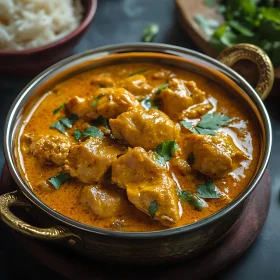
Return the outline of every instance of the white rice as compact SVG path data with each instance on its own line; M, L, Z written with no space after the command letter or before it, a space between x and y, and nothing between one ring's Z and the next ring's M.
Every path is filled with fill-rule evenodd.
M45 45L60 39L65 36L78 27L82 18L83 9L80 0L0 0L0 49L18 50L22 50L34 48Z

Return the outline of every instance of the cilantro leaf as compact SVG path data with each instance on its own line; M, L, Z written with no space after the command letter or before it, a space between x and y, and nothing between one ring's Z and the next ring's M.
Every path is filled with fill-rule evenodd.
M195 129L197 133L198 134L213 135L213 136L216 135L216 131L214 130L209 129L205 129L198 127L195 128Z
M90 137L95 137L104 136L104 133L97 128L98 127L92 126L90 126L86 128L82 133L83 137L87 138Z
M156 201L157 200L155 200L151 202L149 207L148 210L149 213L152 218L154 218L154 216L158 209L158 205Z
M187 191L178 191L178 195L180 199L184 202L187 202L191 204L194 208L198 210L202 210L206 205L206 204L203 200L191 193Z
M234 20L232 20L228 22L229 26L230 26L238 31L242 34L246 36L250 36L249 37L256 35L255 34L250 28L240 21Z
M78 120L78 116L74 114L72 114L67 118L62 118L58 120L67 128L71 128L74 123Z
M175 141L171 140L168 141L164 142L163 142L156 147L156 153L162 157L167 161L171 159L174 154L175 150L178 150L179 148Z
M275 23L280 24L280 10L279 8L269 7L261 7L261 11L264 18L264 19L275 22Z
M183 121L180 122L185 128L190 129L192 128L192 122L188 122L183 120Z
M213 19L206 19L203 15L199 14L196 14L194 17L195 22L199 25L201 29L205 34L206 36L210 38L214 33L215 31L219 26L220 25L218 21Z
M62 133L65 134L65 126L64 128L63 124L60 123L60 121L58 121L56 122L49 127L52 129L56 129Z
M181 123L185 128L189 129L192 133L196 134L200 134L215 135L216 131L219 127L228 125L228 123L230 119L228 116L217 113L215 114L207 114L203 116L201 120L196 126L197 127L192 127L192 123L190 122L185 121L181 121Z
M195 161L195 157L193 152L190 152L190 153L187 158L187 162L191 165L193 165Z
M157 87L157 90L155 94L156 96L160 94L162 90L168 88L169 84L167 83L165 84L163 84Z
M63 108L64 108L65 104L64 102L63 104L58 107L57 108L53 110L53 114L55 115L56 114Z
M93 108L97 106L100 99L101 98L106 95L103 93L102 92L99 96L98 95L94 101L93 100L92 106Z
M70 174L68 173L61 172L59 173L55 176L51 178L48 179L48 180L53 186L56 190L58 190L60 186L64 183L70 178Z
M76 129L73 133L73 135L76 141L77 140L78 142L78 139L79 141L82 136L82 132L78 129Z
M207 114L202 117L200 122L197 125L197 127L204 129L216 130L217 129L222 126L227 126L230 119L230 117L229 116L220 114L218 113L214 113L216 114Z
M100 114L98 117L94 122L96 124L101 125L109 129L110 129L107 119L103 118Z
M256 45L262 48L267 52L275 67L280 66L279 49L276 43L280 41L278 38L280 38L280 12L279 5L273 0L228 0L223 2L223 4L218 7L223 7L222 11L224 18L224 24L218 27L212 35L209 43L219 52L223 50L224 48L232 46L239 43L248 43ZM209 24L198 17L202 26ZM203 0L211 4L214 0Z
M154 100L147 97L148 98L146 98L139 100L140 103L143 108L148 109L159 109L160 107L160 99Z
M192 123L190 122L184 121L179 122L183 125L183 127L187 128L188 130L195 134L199 134L199 133L195 127L192 127Z
M217 199L220 198L216 190L216 186L210 181L208 181L204 184L198 185L197 192L198 190L198 197L203 198Z
M151 23L153 24L150 24L143 30L142 35L142 41L145 42L151 42L156 35L158 34L159 30L159 25L155 23Z
M155 154L155 160L157 164L161 166L165 166L165 160L162 156L158 155L155 151L154 156Z
M135 72L130 73L128 76L129 77L136 75L139 75L144 73L147 72L147 69L143 69Z

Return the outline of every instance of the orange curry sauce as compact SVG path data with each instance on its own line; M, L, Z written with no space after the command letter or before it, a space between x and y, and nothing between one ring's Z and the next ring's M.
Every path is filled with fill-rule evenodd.
M127 200L126 202L129 206L127 212L117 217L101 218L95 215L88 206L80 202L80 195L83 187L89 185L73 178L62 184L58 190L51 187L47 188L42 187L42 183L63 170L63 166L46 165L30 153L25 151L23 136L27 134L38 135L62 135L59 131L49 127L60 118L64 118L68 116L66 108L61 109L57 114L52 114L55 109L75 96L84 97L89 97L101 86L98 82L98 77L109 77L116 83L128 77L133 73L139 71L147 80L152 89L168 82L167 75L188 81L195 81L197 87L206 93L206 99L213 107L208 113L221 113L232 117L229 125L218 129L218 132L223 132L231 137L236 146L244 153L245 157L230 173L220 178L210 178L195 170L191 170L184 174L174 166L170 165L169 173L175 182L178 189L185 190L196 193L198 184L202 184L209 179L214 183L222 194L219 199L204 199L208 206L199 211L189 203L180 201L181 220L173 226L176 227L192 223L211 215L227 205L241 193L250 181L257 167L261 144L259 129L246 105L241 99L228 93L222 86L202 76L185 70L164 65L141 63L108 66L91 70L71 78L55 86L51 91L47 92L39 99L36 109L27 116L18 139L18 148L20 155L22 168L27 182L31 189L43 202L56 211L72 219L92 226L114 230L131 231L148 231L161 230L167 228L158 221L153 220L150 216L142 212ZM81 118L66 132L72 145L79 144L72 135L77 128L82 129L85 121ZM189 130L180 125L180 137L190 134ZM176 140L180 148L182 144L180 138ZM191 119L184 120L197 122L197 118ZM137 99L144 99L145 95L140 98L137 94Z

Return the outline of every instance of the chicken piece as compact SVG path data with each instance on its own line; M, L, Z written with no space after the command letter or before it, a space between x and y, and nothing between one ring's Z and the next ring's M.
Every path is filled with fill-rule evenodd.
M92 97L86 99L76 96L72 98L66 103L66 107L69 113L75 114L80 117L84 117L91 119L97 119L100 115L104 118L108 119L111 118L115 118L122 113L127 111L129 108L134 107L140 106L138 102L134 96L123 88L116 88L101 88L96 91ZM93 106L94 102L96 104Z
M77 117L82 117L87 115L91 108L90 107L91 105L88 99L77 97L79 96L75 96L69 100L66 104L67 111L71 114L75 114L79 116Z
M183 115L183 118L187 118L191 119L200 118L208 112L213 108L213 105L209 102L206 100L204 101L207 101L200 104L192 106L185 111L182 115Z
M137 96L141 96L149 94L151 92L152 88L147 82L145 76L141 75L133 75L121 81L120 80L119 86L124 88L133 94Z
M112 181L116 183L121 188L127 189L126 190L129 201L133 203L138 209L149 215L149 207L152 202L156 202L158 208L153 217L155 220L159 220L164 226L172 226L180 220L179 206L178 197L176 191L176 185L172 178L169 175L166 168L159 165L153 160L153 151L146 152L142 147L137 147L132 149L131 149L124 155L118 158L112 165Z
M161 80L166 81L170 79L171 78L175 77L175 74L173 73L169 70L163 69L161 69L159 70L154 73L153 72L152 79L157 80Z
M62 135L58 136L50 135L41 136L43 135L35 135L25 134L23 140L25 143L26 148L25 150L31 153L35 157L39 159L43 164L60 166L63 165L69 152L70 148L70 143L67 137Z
M120 215L124 214L127 209L126 207L129 202L126 200L123 192L117 188L115 190L110 188L106 188L98 186L94 186L90 185L91 186L85 186L81 192L80 201L90 207L93 213L99 218L113 218Z
M90 79L90 83L91 85L95 85L103 87L111 87L115 86L115 84L113 80L110 76L100 75L98 76L94 76Z
M117 139L123 139L129 143L133 147L140 146L147 150L154 149L158 145L163 142L170 140L176 140L177 136L178 136L180 127L170 120L168 116L159 110L155 109L145 110L140 110L134 109L120 115L117 119L110 119L109 123L113 134Z
M72 177L76 177L82 182L91 184L96 182L100 180L105 173L111 166L113 162L117 159L117 156L124 153L126 149L125 147L115 143L113 140L107 137L97 137L95 138L91 138L84 142L79 145L74 146L70 151L66 161L65 170L69 171L69 172Z
M177 157L179 156L174 156L170 161L170 166L175 168L175 170L181 172L179 173L185 176L191 172L191 167L188 163L185 158ZM175 151L175 155L176 153L178 151Z
M187 158L190 153L192 152L194 156L194 161L192 165L191 164L192 168L197 170L205 174L215 178L222 177L226 175L234 169L238 164L242 160L246 159L246 155L238 148L236 146L230 136L223 133L219 133L215 136L207 135L192 134L188 134L183 137L180 141L180 145L184 158Z
M161 102L161 108L172 120L177 121L181 120L183 118L182 113L186 110L191 106L197 103L204 101L205 97L205 93L197 88L195 82L190 81L186 81L176 78L172 78L169 82L168 88L162 90L160 94Z

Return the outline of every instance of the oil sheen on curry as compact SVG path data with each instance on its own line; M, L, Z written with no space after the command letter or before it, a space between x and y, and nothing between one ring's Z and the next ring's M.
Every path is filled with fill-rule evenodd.
M218 84L199 75L185 70L164 65L136 63L113 65L95 69L82 73L59 84L40 98L33 110L25 116L24 127L18 139L18 144L23 172L27 182L35 194L46 204L58 212L74 220L96 227L121 231L155 231L190 224L211 215L227 205L241 193L251 180L255 172L260 151L260 138L257 126L246 104L239 98Z

